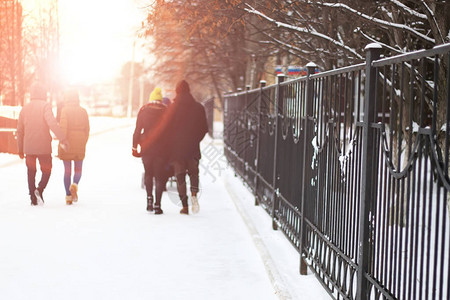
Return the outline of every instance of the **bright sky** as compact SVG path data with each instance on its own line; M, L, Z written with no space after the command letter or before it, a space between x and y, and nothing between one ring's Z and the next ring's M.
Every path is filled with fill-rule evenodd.
M143 0L63 0L59 0L60 28L60 54L63 74L70 83L90 83L107 80L116 77L124 63L132 59L133 51L133 41L136 37L136 33L145 17L145 11L142 7ZM26 0L24 4L26 10L40 1ZM139 51L139 47L136 47L136 60L142 60L142 56Z

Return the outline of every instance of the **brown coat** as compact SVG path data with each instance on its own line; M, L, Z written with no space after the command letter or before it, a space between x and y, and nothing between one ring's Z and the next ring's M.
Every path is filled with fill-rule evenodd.
M49 131L50 129L60 141L65 141L65 135L57 123L52 111L51 106L47 101L34 99L23 107L19 115L17 130L18 152L30 155L52 154L52 149L51 144L52 138Z
M69 145L68 149L64 150L60 145L58 148L58 155L61 160L83 160L85 156L85 151L90 129L88 115L85 109L80 106L76 103L67 103L61 112L60 126L67 137Z

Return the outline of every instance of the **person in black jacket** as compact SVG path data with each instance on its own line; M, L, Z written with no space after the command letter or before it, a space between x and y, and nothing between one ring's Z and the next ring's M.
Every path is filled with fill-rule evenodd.
M147 211L153 211L157 214L162 214L161 203L161 198L167 179L164 169L168 161L168 154L166 145L162 136L154 142L150 142L150 138L158 126L166 110L166 106L162 102L163 99L161 89L162 88L156 87L151 94L149 103L145 104L140 110L137 117L136 126L133 136L133 145L132 152L134 157L142 157L145 173L144 180L147 196ZM153 178L155 178L155 201L153 206ZM137 147L140 146L140 151Z
M177 190L183 206L180 212L182 214L189 214L188 203L188 198L186 188L186 173L190 176L192 211L194 213L198 213L199 207L197 196L199 189L199 161L201 157L199 144L208 131L206 115L203 105L197 102L191 94L189 85L184 79L176 85L176 96L168 114L169 130L167 134L170 139L170 155L173 165L177 182Z

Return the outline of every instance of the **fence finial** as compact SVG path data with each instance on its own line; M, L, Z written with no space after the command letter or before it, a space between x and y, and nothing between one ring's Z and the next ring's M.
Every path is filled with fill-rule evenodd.
M364 49L364 50L368 51L366 50L373 49L382 49L382 46L378 43L371 43L367 45Z

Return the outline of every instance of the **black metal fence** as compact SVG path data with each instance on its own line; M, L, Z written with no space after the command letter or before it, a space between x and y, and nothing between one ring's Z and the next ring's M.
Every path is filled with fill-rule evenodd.
M335 70L314 74L315 65L308 66L308 76L286 82L281 75L277 84L243 92L225 95L224 130L225 153L229 162L255 195L256 201L272 216L274 229L280 228L300 254L300 273L305 274L307 264L316 275L332 297L336 299L450 299L450 182L449 178L450 142L450 44L442 45L426 51L419 51L395 57L380 59L381 48L373 44L368 46L365 63Z

